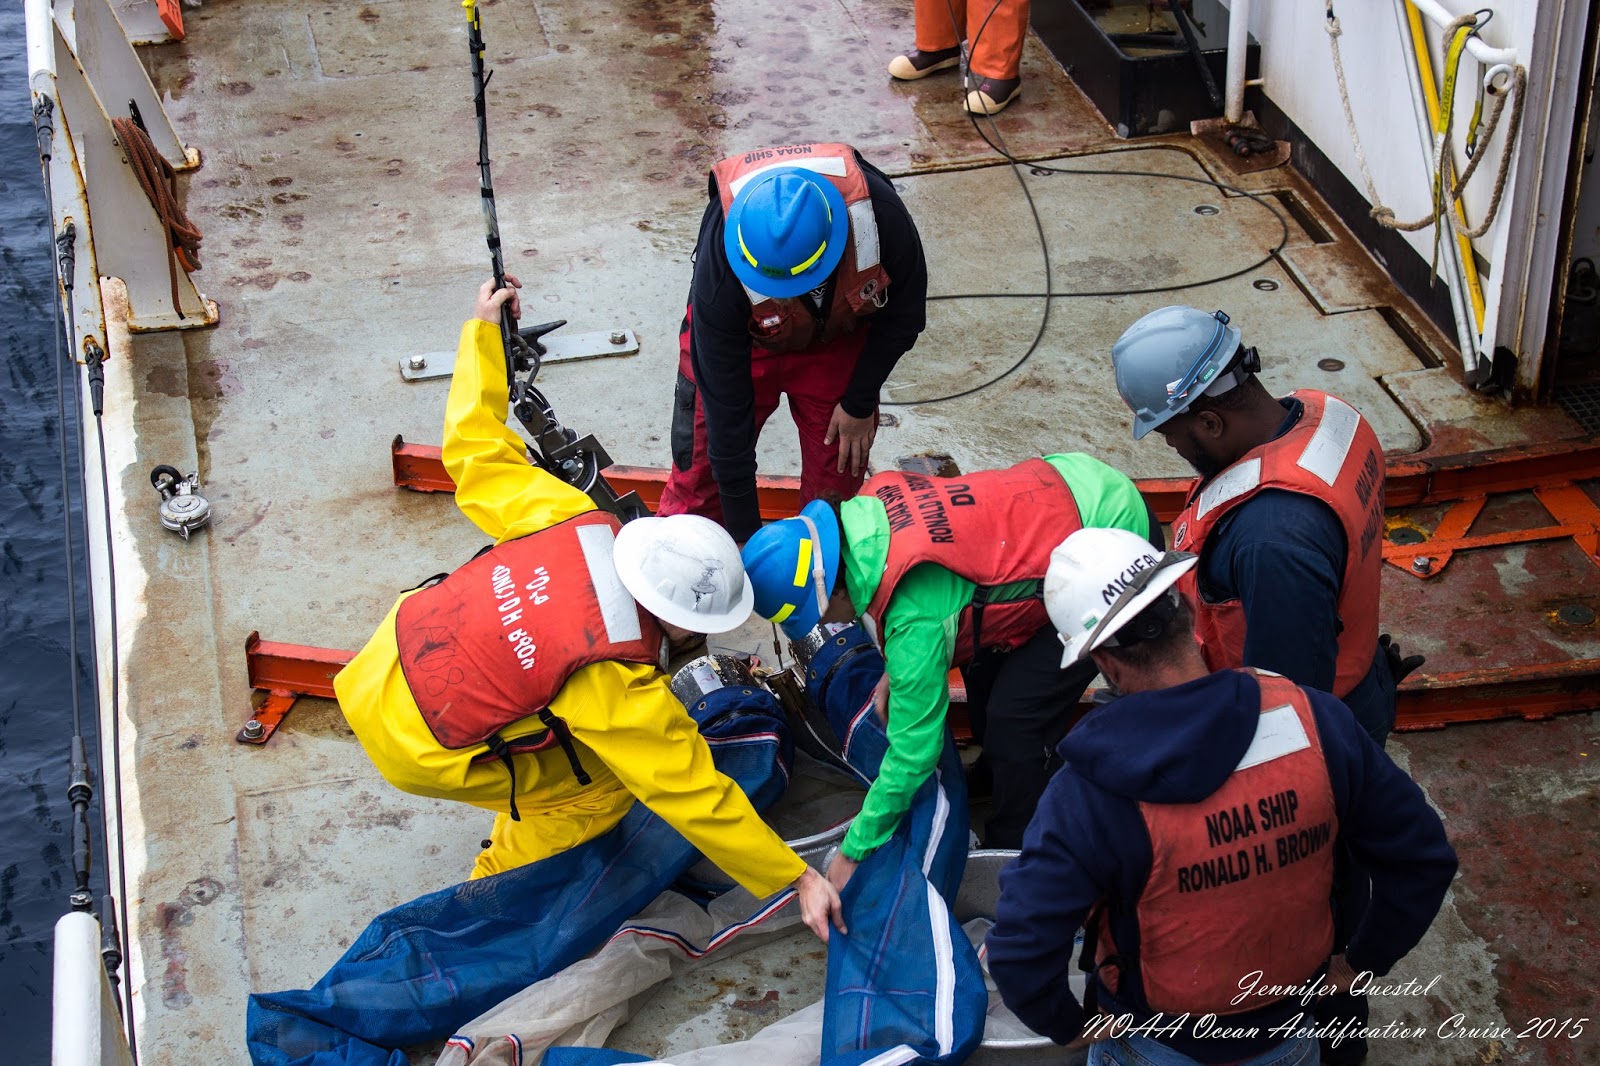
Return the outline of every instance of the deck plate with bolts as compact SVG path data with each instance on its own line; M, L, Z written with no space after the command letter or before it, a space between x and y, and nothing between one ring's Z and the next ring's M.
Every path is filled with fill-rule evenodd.
M639 353L639 344L636 334L630 329L597 331L567 336L547 335L540 340L546 350L541 361L541 366ZM398 361L402 379L412 382L450 376L454 370L456 354L453 350L407 355Z

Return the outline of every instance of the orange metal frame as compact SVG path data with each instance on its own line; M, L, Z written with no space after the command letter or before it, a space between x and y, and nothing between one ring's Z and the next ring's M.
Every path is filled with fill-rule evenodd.
M442 464L440 447L408 443L396 435L391 445L393 480L397 487L425 493L453 493L456 485ZM772 520L795 516L800 508L799 481L798 477L761 475L756 479L762 519ZM653 510L657 504L668 474L667 469L614 465L604 471L606 479L620 495L633 490ZM1193 478L1141 479L1138 486L1161 522L1169 522L1181 512L1193 482Z
M240 743L264 745L278 729L296 701L301 697L336 698L332 679L355 655L350 651L266 641L261 639L258 632L252 632L246 640L247 675L252 689L264 693L264 698L250 719L261 728L243 728L236 737ZM952 722L959 740L968 740L971 735L965 711L966 692L961 675L954 668L949 675Z
M179 0L155 0L159 16L175 41L183 41L186 35L183 20L182 11Z
M1456 551L1570 536L1600 566L1600 509L1575 482L1600 477L1600 442L1584 442L1507 448L1461 456L1402 458L1388 463L1384 502L1391 508L1444 503L1454 504L1422 544L1384 545L1385 560L1419 577L1434 577ZM1439 728L1450 723L1518 716L1531 720L1600 707L1600 658L1411 678L1401 685L1396 725L1398 731ZM352 656L351 652L263 641L252 632L246 647L251 687L267 695L252 719L261 727L239 733L240 742L263 744L274 733L298 696L333 697L332 678ZM1489 495L1530 490L1549 511L1556 525L1473 537L1469 531ZM454 484L442 465L439 448L406 443L398 435L391 444L394 484L420 492L454 492ZM1190 478L1139 480L1139 488L1163 523L1179 515L1193 482ZM799 507L798 478L761 476L758 480L762 516L768 520L794 515ZM652 508L657 504L667 471L652 468L613 466L605 474L619 492L634 491ZM952 716L958 726L965 724L965 692L958 673L951 672ZM1418 555L1434 560L1426 574L1411 567Z
M264 745L278 729L298 698L306 696L334 699L333 677L355 656L353 652L260 640L259 632L252 632L246 640L247 675L252 689L266 694L250 719L259 729L247 726L235 737L240 743Z
M1600 566L1600 510L1580 486L1570 483L1532 488L1532 493L1559 524L1476 536L1469 535L1470 529L1487 502L1488 496L1477 496L1462 500L1450 507L1431 534L1421 543L1397 544L1386 540L1383 553L1386 562L1419 579L1438 577L1456 551L1488 547L1499 547L1544 540L1572 538L1596 566Z

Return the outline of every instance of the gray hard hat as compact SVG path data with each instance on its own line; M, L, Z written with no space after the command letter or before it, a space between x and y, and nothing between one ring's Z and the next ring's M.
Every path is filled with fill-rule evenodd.
M1121 335L1111 350L1117 389L1134 416L1133 438L1140 439L1186 409L1201 394L1221 395L1249 376L1243 367L1224 375L1241 344L1241 332L1230 324L1229 316L1219 310L1212 314L1187 306L1167 306L1144 315Z

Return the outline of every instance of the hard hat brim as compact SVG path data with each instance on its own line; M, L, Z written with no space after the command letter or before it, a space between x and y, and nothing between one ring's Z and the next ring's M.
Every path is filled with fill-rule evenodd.
M775 278L763 273L745 259L739 245L737 222L757 182L748 179L735 198L724 221L723 243L727 260L736 277L750 291L772 299L798 297L822 285L838 265L849 237L849 215L843 195L827 177L805 168L780 165L761 175L791 172L803 177L821 189L830 211L831 223L825 251L816 263L802 273L785 278Z
M1060 666L1064 669L1085 658L1089 652L1105 644L1119 629L1166 592L1198 564L1198 557L1193 557L1165 568L1151 580L1151 584L1130 600L1098 634L1086 633L1076 636L1066 644ZM1091 645L1090 636L1095 638Z
M824 585L830 598L835 586L841 557L839 521L830 504L816 499L805 506L800 513L811 520L815 526L824 569ZM819 623L822 613L818 608L808 579L806 597L789 618L778 625L792 641L802 638Z
M718 613L698 613L684 608L659 591L644 572L642 564L646 556L645 545L659 534L664 517L644 517L628 522L617 533L613 553L613 564L624 587L643 608L659 620L694 633L715 635L736 629L748 619L753 608L754 592L748 580L742 581L742 592L736 604L727 611Z

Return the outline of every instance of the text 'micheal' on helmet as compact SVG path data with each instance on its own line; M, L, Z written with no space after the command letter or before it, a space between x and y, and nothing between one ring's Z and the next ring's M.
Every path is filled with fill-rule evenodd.
M802 167L777 166L743 177L724 222L724 246L730 266L745 288L769 298L796 297L820 286L830 276L842 256L849 236L848 214L842 193L826 178Z
M1123 529L1087 528L1073 532L1052 551L1044 582L1043 595L1047 613L1064 647L1063 669L1086 656L1089 652L1113 640L1117 632L1197 565L1197 556L1182 551L1159 552L1144 538Z

